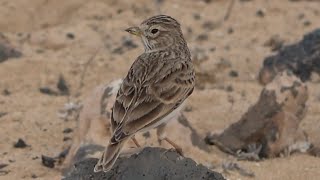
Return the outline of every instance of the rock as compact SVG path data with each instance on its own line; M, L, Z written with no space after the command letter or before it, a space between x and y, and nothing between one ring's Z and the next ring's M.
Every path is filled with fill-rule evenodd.
M265 11L261 9L260 9L256 11L256 16L260 17L264 17L265 15Z
M128 158L119 158L112 169L108 172L102 172L94 173L93 170L94 165L97 163L98 159L93 158L89 158L75 164L73 170L67 175L62 179L65 180L92 179L93 180L105 180L109 179L126 180L128 179L133 180L161 180L165 179L176 180L180 179L189 180L196 180L200 179L213 180L222 180L224 179L222 175L218 173L212 171L205 167L206 166L196 164L196 162L189 158L181 157L177 152L159 148L153 148L149 147L142 150L139 154L135 154Z
M41 93L53 96L57 96L58 95L58 91L57 93L56 91L51 89L52 88L46 87L40 87L39 90Z
M7 112L0 112L0 118L8 114Z
M54 158L42 155L41 160L42 158L42 164L46 167L50 168L54 168L55 166L55 164L56 160Z
M1 33L0 34L0 63L5 61L9 59L10 58L17 58L22 56L22 53L10 44L9 40Z
M75 39L75 35L74 34L69 32L69 33L66 34L66 36L67 38L72 40Z
M307 86L290 72L282 72L277 75L273 81L266 86L261 92L259 100L252 106L248 110L241 118L240 120L232 124L220 134L216 134L208 135L206 139L205 139L208 144L215 145L225 152L238 156L240 151L246 152L244 156L249 157L253 157L255 154L262 158L276 157L286 152L290 153L295 151L306 152L309 143L305 135L301 129L299 129L299 124L304 117L306 112L306 103L308 96Z
M198 41L207 41L209 37L208 35L203 33L203 34L198 35L197 38Z
M215 29L217 26L218 25L211 21L205 21L202 25L203 29L210 31Z
M68 85L67 84L62 74L61 76L60 74L59 79L57 84L57 88L60 92L60 95L68 95L70 94Z
M73 132L73 129L71 128L66 128L63 130L63 134L64 132L65 134Z
M305 35L303 39L299 42L294 44L285 46L280 49L277 54L268 57L264 59L263 66L260 71L259 76L259 80L261 84L266 84L272 81L275 76L280 72L286 70L290 70L304 82L305 81L310 80L311 74L313 72L320 74L320 29L317 29L312 32Z
M9 96L11 93L8 89L4 89L2 92L3 95L5 96Z
M23 139L19 138L18 140L14 145L15 148L23 148L27 147L27 145Z
M272 47L271 48L272 51L277 51L281 49L284 43L284 40L282 38L281 39L279 35L275 35L271 36L269 40L264 43L264 46Z
M229 72L229 76L232 77L238 77L239 75L239 74L236 70L232 70Z

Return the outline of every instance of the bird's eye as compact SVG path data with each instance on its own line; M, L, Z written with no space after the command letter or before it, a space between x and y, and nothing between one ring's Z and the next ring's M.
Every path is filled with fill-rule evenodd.
M153 34L155 34L160 30L156 29L152 29L151 32Z

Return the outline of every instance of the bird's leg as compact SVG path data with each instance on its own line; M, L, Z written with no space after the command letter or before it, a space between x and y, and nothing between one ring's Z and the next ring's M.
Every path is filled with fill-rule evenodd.
M138 148L140 148L141 147L137 140L136 140L135 136L132 136L131 138L134 143L137 147Z
M170 144L177 152L178 153L182 156L183 156L183 152L181 147L168 138L166 136L165 132L165 128L166 124L164 123L165 124L160 124L162 125L158 126L157 131L158 140L161 145L162 140L163 141L164 140Z

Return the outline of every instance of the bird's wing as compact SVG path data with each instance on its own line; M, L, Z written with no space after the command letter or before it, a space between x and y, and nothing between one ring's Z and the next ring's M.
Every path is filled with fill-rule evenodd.
M192 61L182 61L178 59L165 61L158 61L154 59L154 63L148 64L143 61L138 59L133 65L127 76L124 80L118 92L115 104L114 104L111 121L112 121L113 135L111 139L111 143L116 143L142 129L161 120L165 116L175 109L192 93L195 82L195 75L193 69Z

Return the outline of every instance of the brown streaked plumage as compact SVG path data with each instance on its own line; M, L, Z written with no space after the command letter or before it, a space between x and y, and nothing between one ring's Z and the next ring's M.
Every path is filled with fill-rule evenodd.
M158 126L170 119L172 115L192 92L195 84L195 75L189 51L178 22L170 16L162 15L158 15L143 21L139 27L132 27L125 30L130 33L141 37L143 43L146 51L138 57L132 65L119 90L113 108L111 122L113 134L105 151L95 167L95 172L100 171L109 171L112 167L119 155L124 143L134 136L135 133L145 131Z

